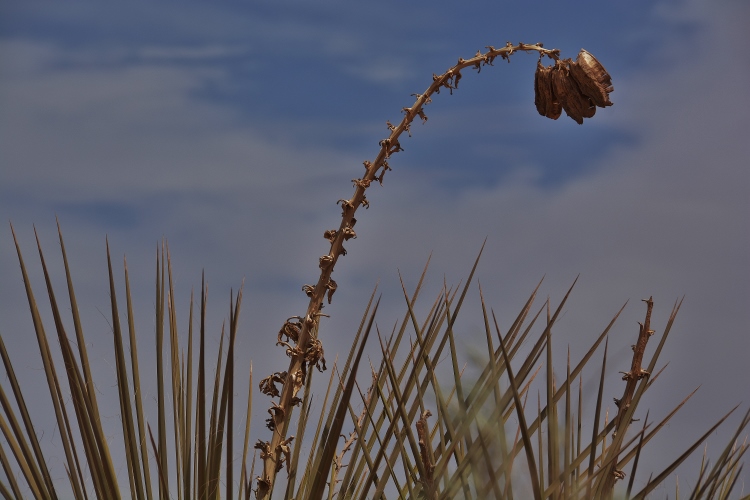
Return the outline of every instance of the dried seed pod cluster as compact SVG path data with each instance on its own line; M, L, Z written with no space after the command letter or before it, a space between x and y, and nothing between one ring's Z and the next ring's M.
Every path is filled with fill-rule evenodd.
M597 107L604 107L613 105L608 96L613 90L611 77L595 57L582 48L575 61L571 59L557 60L554 65L547 67L538 62L535 77L535 105L540 115L556 120L561 114L562 109L576 122L582 124L584 118L590 118L594 116Z

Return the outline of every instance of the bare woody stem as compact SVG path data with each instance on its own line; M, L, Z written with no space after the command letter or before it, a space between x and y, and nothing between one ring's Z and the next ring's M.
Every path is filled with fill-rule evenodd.
M609 463L607 470L603 471L603 478L600 482L601 487L597 493L597 497L605 495L611 496L616 480L626 477L623 471L617 469L618 457L623 438L631 422L633 412L631 406L639 381L650 376L649 372L642 367L644 354L649 340L654 333L651 327L651 319L654 303L651 297L643 300L647 306L644 322L639 324L639 334L636 344L632 345L633 355L630 371L623 373L622 379L627 383L621 399L614 399L618 410L615 420L614 438L604 463Z
M410 135L410 127L415 117L420 117L424 123L427 119L423 109L431 100L432 95L445 88L451 92L457 88L463 68L471 68L481 71L481 66L492 65L497 56L508 61L514 52L537 52L541 58L545 55L554 60L559 60L559 49L545 49L541 43L512 45L509 41L503 48L488 47L486 53L477 52L475 56L469 59L460 58L456 64L441 75L433 75L433 83L421 94L415 94L416 100L412 106L402 109L404 116L398 125L387 124L391 134L379 142L380 150L373 162L364 161L365 173L362 178L353 180L355 189L351 198L338 201L342 207L342 219L338 230L326 232L326 236L331 242L329 253L321 257L319 262L320 276L315 287L306 285L304 288L310 299L306 313L301 319L295 348L286 350L291 359L278 405L274 405L270 425L274 432L270 442L259 442L255 447L260 449L264 465L263 475L257 478L258 482L257 499L270 499L277 473L283 464L284 452L292 438L286 438L286 424L289 420L296 394L304 384L304 378L307 371L306 363L314 365L308 352L313 341L317 341L317 329L325 294L329 292L329 301L336 284L331 279L331 275L340 256L346 253L343 246L344 241L356 236L353 230L356 220L354 216L359 206L369 207L365 193L373 181L378 180L381 185L385 172L390 169L388 161L392 154L402 151L399 139L405 131Z

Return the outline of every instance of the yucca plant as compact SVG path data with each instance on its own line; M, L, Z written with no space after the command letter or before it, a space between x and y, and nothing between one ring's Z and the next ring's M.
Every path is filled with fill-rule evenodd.
M364 193L376 180L382 185L390 157L400 151L403 131L410 135L413 119L428 120L424 108L441 89L457 90L464 69L480 69L517 52L536 52L540 59L535 77L535 104L539 113L555 120L564 112L579 123L610 103L611 77L591 54L582 50L574 62L539 44L508 44L463 60L441 75L410 106L397 126L388 122L389 134L373 161L364 161L365 175L353 180L355 193L339 201L343 211L339 229L325 231L331 250L319 259L320 277L315 285L302 286L311 300L304 315L288 318L275 339L291 359L288 367L261 379L258 389L272 399L267 422L269 437L250 445L252 394L235 402L235 344L240 323L242 289L230 302L228 331L221 330L219 354L213 369L206 359L207 288L203 282L197 312L192 297L188 314L188 331L179 335L169 248L164 244L156 251L155 340L157 353L155 375L140 369L127 263L125 269L125 311L121 313L112 264L107 247L112 325L122 439L109 440L103 429L71 272L60 227L59 240L75 337L65 327L39 240L36 242L64 367L56 365L18 240L13 236L65 459L69 490L62 492L52 479L16 372L0 336L0 354L9 378L0 385L0 461L7 478L0 482L0 492L5 498L166 498L188 499L249 498L644 498L667 478L730 414L724 416L638 491L633 491L641 452L692 394L655 425L646 415L637 429L631 424L646 411L638 406L659 375L654 370L681 304L676 302L667 322L659 329L654 354L645 360L646 346L658 329L650 323L654 302L646 299L646 315L638 330L628 367L623 359L623 395L615 399L616 414L604 413L604 380L607 372L608 335L623 309L619 310L579 361L571 362L569 355L564 376L554 372L553 330L573 286L555 307L549 299L537 305L535 288L512 323L502 328L479 288L487 356L478 364L475 380L467 380L456 341L456 321L468 292L474 287L479 256L462 286L442 285L426 314L420 318L416 309L427 267L410 295L402 281L406 313L391 332L381 332L375 320L379 303L373 290L345 361L327 367L319 325L325 298L331 303L337 284L330 278L340 256L345 255L343 242L356 237L354 212L369 204ZM699 480L689 498L729 498L736 493L747 445L739 440L750 420L750 411L742 418L733 438L713 463L704 457ZM311 385L315 371L331 371L320 414L312 414ZM140 385L156 376L158 415L147 418ZM380 346L381 359L366 378L358 378L366 344ZM584 412L582 382L584 377L599 377L595 409ZM118 476L110 446L122 446L128 474ZM534 388L538 388L536 409L526 403ZM239 420L235 419L235 404L245 411ZM555 62L545 68L540 61L546 56Z

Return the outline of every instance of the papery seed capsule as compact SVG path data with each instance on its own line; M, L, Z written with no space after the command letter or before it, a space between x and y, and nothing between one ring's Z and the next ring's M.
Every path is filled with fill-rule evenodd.
M545 67L538 61L534 84L535 92L535 105L540 115L556 120L561 114L562 108L555 96L552 87L551 75L552 67Z
M583 118L589 118L595 115L596 108L589 98L582 93L574 80L570 77L567 65L571 60L558 61L552 73L552 87L553 91L566 113L579 124L583 124Z
M611 106L612 103L609 98L609 94L614 90L610 76L598 60L586 50L582 49L578 55L575 63L570 62L570 74L574 78L583 94L591 98L595 105L601 107Z

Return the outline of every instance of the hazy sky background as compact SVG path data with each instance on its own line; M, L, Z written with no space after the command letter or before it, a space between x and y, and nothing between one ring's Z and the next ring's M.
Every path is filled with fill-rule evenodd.
M629 369L631 349L646 307L639 300L654 295L654 327L660 335L674 301L686 297L659 365L670 364L640 408L659 419L699 384L701 389L652 446L645 463L658 472L738 402L743 414L750 404L750 233L748 225L750 89L750 6L746 1L676 1L582 2L288 2L227 3L179 2L77 3L4 1L0 7L0 219L13 222L40 301L44 291L33 236L35 224L61 295L65 289L54 224L59 216L102 395L115 392L104 237L117 260L126 254L136 302L143 365L153 361L154 252L162 236L169 240L177 288L178 312L185 333L190 289L199 290L203 268L209 285L214 350L231 291L245 281L237 375L243 377L252 358L256 381L287 366L283 348L274 347L277 330L287 317L303 313L307 302L300 285L316 281L318 257L329 249L322 231L338 226L340 210L334 201L352 195L351 179L359 176L403 107L459 58L507 41L541 42L573 58L582 46L594 54L614 77L613 105L580 126L565 116L554 122L538 115L533 104L534 54L519 54L476 73L467 70L455 95L442 92L426 110L430 121L413 127L383 184L369 189L370 210L358 212L357 239L350 241L334 275L340 287L321 332L328 360L345 351L376 281L384 295L378 322L386 332L403 313L398 269L411 289L431 251L433 256L423 306L433 300L445 279L452 285L465 278L485 237L488 243L477 273L487 299L506 329L537 282L545 277L540 294L557 304L577 275L581 276L555 332L556 368L564 374L566 345L576 361L624 302L630 301L610 338L608 402L624 389L616 372ZM29 391L44 391L34 404L40 421L51 411L10 230L0 227L0 331ZM467 354L483 340L476 286L457 328ZM266 397L255 394L254 438L265 438ZM738 413L708 443L714 458L739 420ZM47 447L62 454L51 423L40 424ZM115 394L108 419L115 435L119 434ZM698 475L696 466L679 475L688 489ZM57 478L64 482L63 464L53 460ZM675 490L672 479L660 494Z

